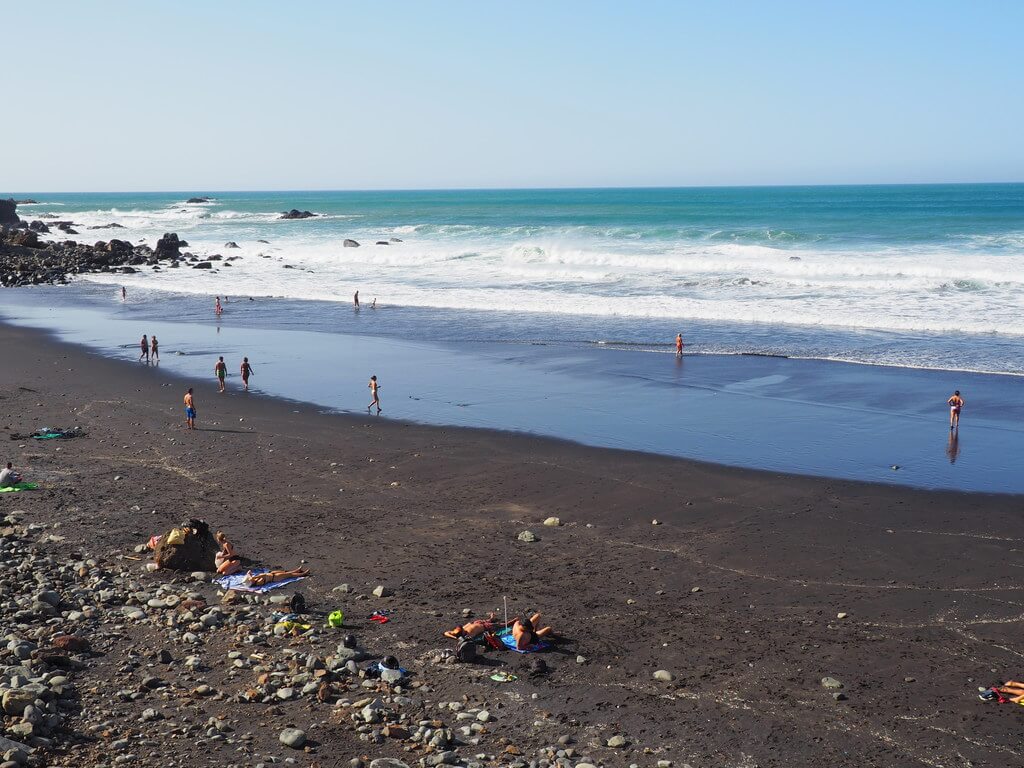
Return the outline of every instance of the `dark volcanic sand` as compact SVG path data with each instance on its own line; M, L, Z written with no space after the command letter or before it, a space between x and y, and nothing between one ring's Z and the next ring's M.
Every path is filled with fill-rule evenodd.
M182 383L148 368L109 361L28 330L0 326L0 446L44 491L0 496L0 512L23 509L29 521L62 522L62 534L94 554L130 553L132 546L190 516L206 517L261 563L293 567L304 557L314 574L301 588L315 608L341 607L359 619L383 604L395 612L385 627L361 621L360 638L377 652L394 652L434 688L433 702L474 697L498 717L484 746L461 751L500 753L503 738L529 754L567 732L576 735L578 751L612 765L653 765L659 758L699 766L901 766L1024 765L1024 709L979 702L975 686L1023 676L1024 502L1021 498L928 492L751 472L492 432L427 427L317 413L312 407L230 392L218 397L213 377L195 384L200 432L183 431ZM447 644L441 632L461 621L461 609L500 609L503 594L513 609L538 608L567 640L547 660L553 671L545 679L527 677L528 658L502 652L496 659L521 678L506 686L492 683L476 667L417 665L418 656ZM304 700L275 705L207 703L207 713L247 722L257 733L257 754L283 754L276 737L283 726L328 718ZM341 765L358 755L404 757L397 744L368 745L340 726L318 729L316 754L289 753L302 764ZM84 426L89 437L68 441L13 443L6 435L45 426ZM167 757L221 764L242 760L179 740L155 748ZM364 594L381 582L395 588L391 599L358 602L330 590L345 581ZM85 674L99 690L118 653L115 646ZM842 680L848 700L837 702L819 681L826 675ZM630 739L625 751L588 747L617 733ZM677 675L672 685L651 679L658 668ZM524 545L515 536L528 527L541 540ZM540 525L552 514L564 522L558 529Z

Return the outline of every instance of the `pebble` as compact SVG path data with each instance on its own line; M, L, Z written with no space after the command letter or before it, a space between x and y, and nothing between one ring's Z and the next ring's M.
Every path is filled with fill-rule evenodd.
M829 689L840 689L844 687L842 682L837 679L830 677L825 677L821 679L821 684L824 688Z
M279 739L280 743L293 749L300 749L306 744L306 733L300 729L288 727L284 729L280 734Z
M670 682L674 680L674 675L670 672L666 670L658 670L653 673L653 679L663 682Z
M528 530L525 530L517 535L517 540L521 542L528 543L536 542L538 538L534 533Z
M849 614L845 612L839 612L837 615L837 619L843 619L847 618Z
M553 516L547 518L543 521L543 525L550 527L557 527L561 525L561 521L560 518Z
M393 595L393 591L387 587L383 585L379 585L371 592L375 597L382 598L389 597Z
M615 735L606 742L608 747L613 748L620 748L625 746L627 742L624 736L620 735Z

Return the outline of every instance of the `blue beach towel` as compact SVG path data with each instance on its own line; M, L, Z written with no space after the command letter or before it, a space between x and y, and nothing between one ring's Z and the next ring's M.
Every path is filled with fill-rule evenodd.
M550 643L542 639L524 649L520 649L516 647L516 642L511 629L501 630L496 637L504 644L506 648L512 651L523 654L527 653L540 652L546 650L550 647Z
M213 582L217 584L226 590L232 590L244 592L259 593L266 593L272 590L300 580L306 577L292 577L284 580L261 586L256 586L245 583L245 579L246 573L238 573L230 575L213 578ZM253 574L266 573L270 569L262 568L251 569Z

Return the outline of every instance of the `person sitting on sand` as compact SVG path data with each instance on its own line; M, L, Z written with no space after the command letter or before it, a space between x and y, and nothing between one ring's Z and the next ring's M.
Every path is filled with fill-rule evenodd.
M5 469L0 469L0 487L12 487L22 482L22 476L13 470L13 466L12 462L7 462Z
M541 639L550 635L553 631L550 626L536 629L540 619L540 613L535 613L532 617L516 620L512 627L512 633L518 650L525 650L538 643Z
M487 632L493 631L498 628L495 619L495 615L493 612L488 614L487 619L477 619L451 630L445 632L444 635L452 639L473 639Z
M248 571L244 579L244 583L249 586L265 586L276 582L294 578L300 578L308 576L310 572L308 568L301 567L291 570L274 570L263 573L255 573L252 571Z
M215 539L220 546L220 550L215 554L215 564L218 574L223 575L230 575L242 569L241 558L236 552L233 546L222 531L218 531L215 535Z

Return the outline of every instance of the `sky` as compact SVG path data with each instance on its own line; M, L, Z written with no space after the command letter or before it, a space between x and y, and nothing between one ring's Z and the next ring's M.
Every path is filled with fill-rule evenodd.
M0 115L0 192L79 191L647 186L1024 181L1024 1L762 2L549 0L545 2L260 2L35 1L3 4L4 79L8 81Z

